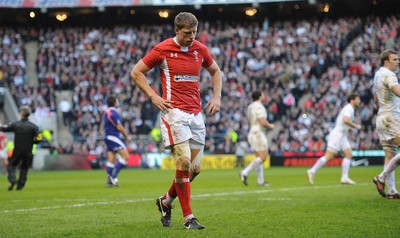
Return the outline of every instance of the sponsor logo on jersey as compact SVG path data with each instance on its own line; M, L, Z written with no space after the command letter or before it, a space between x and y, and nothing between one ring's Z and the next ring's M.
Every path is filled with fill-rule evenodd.
M191 82L195 82L199 80L199 76L187 75L175 75L174 77L174 81L180 82L184 81L187 82L187 81Z

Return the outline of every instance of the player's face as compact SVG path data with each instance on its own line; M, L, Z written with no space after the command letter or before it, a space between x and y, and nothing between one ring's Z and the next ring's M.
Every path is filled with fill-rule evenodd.
M361 101L360 97L356 97L355 100L355 107L359 107L361 105Z
M390 54L389 57L389 66L388 68L392 71L397 71L399 67L399 56L396 54Z
M194 28L185 28L179 29L177 28L175 29L176 33L176 39L179 44L184 47L188 47L192 45L197 33L197 27L192 27Z
M264 93L261 93L261 101L264 101L265 99L265 97Z

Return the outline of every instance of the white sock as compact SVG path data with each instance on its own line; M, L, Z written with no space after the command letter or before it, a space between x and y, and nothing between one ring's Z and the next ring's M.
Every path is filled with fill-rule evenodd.
M256 157L242 172L242 173L244 176L248 176L249 172L255 169L256 169L259 164L262 164L263 161L258 157Z
M393 171L399 166L400 162L400 153L397 153L385 166L384 164L384 169L383 171L378 177L380 181L386 181L387 178L389 174Z
M264 167L263 163L262 163L258 165L256 169L257 179L259 185L260 185L264 184L265 180L264 182Z
M184 217L185 224L188 220L189 220L195 217L194 216L193 214L190 214Z
M394 171L397 167L400 160L400 154L396 154L388 163L384 165L384 169L382 173L378 176L378 178L380 181L384 181L387 186L389 195L390 194L393 194L398 193L395 184L395 171Z
M386 181L388 189L388 194L392 194L391 195L398 193L398 192L395 185L395 171L393 171L387 176Z
M307 171L311 173L314 174L322 167L326 164L327 160L325 156L323 156L319 158L311 169L310 169Z
M163 200L164 204L167 205L171 205L175 199L175 198L170 197L169 193L167 191L166 195L166 199Z
M342 163L342 179L350 178L349 177L348 175L351 164L351 159L347 158L343 158Z
M118 162L124 165L127 165L127 161L126 161L121 157L119 157L118 160Z

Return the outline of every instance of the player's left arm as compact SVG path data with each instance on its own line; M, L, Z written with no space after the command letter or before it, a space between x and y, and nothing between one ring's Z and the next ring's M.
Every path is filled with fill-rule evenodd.
M351 118L347 116L343 116L343 122L347 125L353 128L355 128L360 130L362 126L360 126L362 125L354 122L353 122Z
M389 89L398 97L400 97L400 86L398 83L396 84Z
M205 68L210 74L212 78L213 92L213 96L207 103L205 107L206 111L209 115L214 115L220 111L222 88L222 76L221 71L219 67L215 61L213 61L213 62L209 67Z
M131 139L130 137L123 126L122 127L122 123L121 125L120 123L116 125L116 129L123 134L124 137L126 141L130 141Z
M267 118L263 117L259 117L261 118L258 118L259 123L263 126L269 129L274 129L275 125L274 127L274 124L268 122Z

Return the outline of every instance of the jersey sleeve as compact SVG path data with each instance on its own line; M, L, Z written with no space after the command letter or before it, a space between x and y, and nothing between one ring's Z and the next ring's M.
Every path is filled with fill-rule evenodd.
M146 56L141 59L148 68L153 68L158 65L161 64L162 60L162 51L160 46L158 45L151 49L151 50Z
M255 116L257 119L262 118L266 118L267 116L266 110L264 109L262 105L261 105L257 107L255 111Z
M344 108L343 109L343 116L345 116L351 118L352 118L354 114L354 110L350 107L346 107Z
M114 110L112 110L111 117L111 119L115 126L119 124L121 124L121 120L119 114Z
M204 44L202 48L203 56L204 58L203 59L202 66L205 68L207 68L211 66L214 61L211 55L211 54L208 49Z
M390 74L385 77L385 83L388 87L390 90L393 86L398 85L399 85L398 81L395 74L393 73Z

